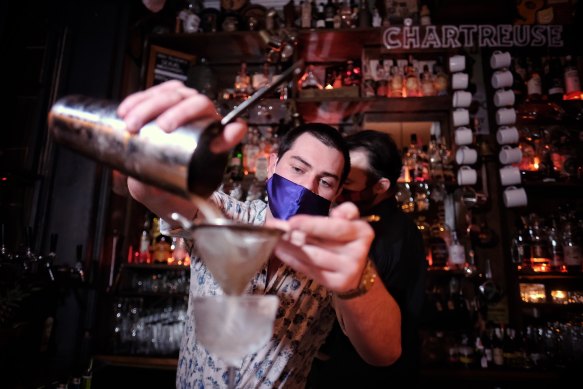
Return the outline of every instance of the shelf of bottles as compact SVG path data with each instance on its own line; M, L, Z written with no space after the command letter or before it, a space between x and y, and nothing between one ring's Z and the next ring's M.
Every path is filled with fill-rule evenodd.
M512 75L512 82L505 92L513 95L516 124L506 128L505 134L497 133L497 139L513 147L518 147L521 155L518 161L510 165L519 169L525 189L536 188L542 184L567 190L569 184L576 188L583 183L583 156L581 152L583 120L583 95L580 79L580 72L577 63L581 58L569 55L555 56L517 56L512 58L512 65L508 70ZM513 133L512 137L503 136Z
M436 331L429 336L425 338L423 345L424 350L422 364L426 368L438 367L443 368L468 368L500 371L560 371L580 367L583 360L583 328L580 322L563 322L549 321L534 325L528 325L520 329L502 325L489 325L478 331L460 332Z
M109 294L111 302L106 323L109 333L108 340L101 351L109 355L123 355L135 357L155 357L172 358L177 357L186 316L190 278L190 255L191 241L181 237L170 237L163 234L160 229L160 219L148 212L145 216L139 240L135 245L130 245L126 261L120 267Z

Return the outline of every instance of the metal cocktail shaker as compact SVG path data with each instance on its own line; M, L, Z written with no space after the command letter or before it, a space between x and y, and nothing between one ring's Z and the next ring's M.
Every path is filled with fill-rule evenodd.
M52 106L48 119L49 131L55 141L76 151L144 182L186 197L191 193L206 198L220 185L228 157L228 153L217 154L210 151L209 144L224 129L220 122L211 120L195 122L177 129L170 133L166 133L153 122L146 125L136 134L129 134L125 129L125 123L116 115L117 103L78 95L70 95L60 99Z
M54 140L88 157L108 165L130 176L147 183L188 198L190 193L205 198L220 186L228 158L228 152L217 154L210 151L210 143L220 134L225 126L230 123L274 89L285 80L301 71L303 60L299 60L268 85L261 88L226 115L220 121L212 120L197 121L181 127L170 133L166 133L153 122L142 127L138 134L130 134L125 129L125 123L116 114L117 105L113 102L79 95L66 96L57 101L50 110L48 120L49 130Z

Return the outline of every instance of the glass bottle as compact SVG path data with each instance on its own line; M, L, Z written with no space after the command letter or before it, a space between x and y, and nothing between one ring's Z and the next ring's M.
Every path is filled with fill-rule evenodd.
M335 17L337 11L334 2L331 0L327 0L327 2L324 8L325 28L330 29L334 28L334 15Z
M563 247L563 243L557 225L556 219L552 217L552 221L547 233L548 240L548 244L550 249L551 259L551 270L559 272L565 270L564 261Z
M431 232L430 237L431 265L433 269L446 269L447 267L451 237L449 229L443 222L443 217L439 216L437 220L431 225L430 232Z
M439 59L434 66L434 71L435 75L434 78L434 88L436 96L443 96L447 95L447 92L449 83L448 78L444 71L444 64Z
M569 221L564 224L562 237L563 243L564 262L568 272L581 272L583 260L583 252L581 246L580 239L578 239L576 232L576 228L573 221Z
M448 268L456 270L460 270L464 268L466 264L465 248L458 239L457 233L454 229L451 234L452 240L449 249L449 255Z
M547 63L548 70L545 75L544 82L544 86L548 100L554 102L561 101L565 92L564 87L564 80L563 76L561 72L561 64L559 58L555 57L551 57Z
M435 87L433 78L433 74L429 71L429 67L426 63L423 68L423 71L421 75L421 96L435 96Z
M148 264L151 263L151 231L150 220L147 214L146 215L142 230L140 237L138 252L138 263L144 263Z
M420 91L421 89L420 84L420 80L418 76L417 71L413 63L411 58L409 58L409 61L405 69L405 73L406 77L405 80L405 89L407 97L417 97L421 95Z
M372 25L372 15L369 8L368 4L368 0L360 0L359 3L358 14L359 28L370 28Z
M242 62L239 72L236 77L234 86L235 92L235 97L245 99L250 95L251 83L251 79L248 73L247 66L247 62Z
M527 222L525 217L520 217L517 222L517 229L512 239L511 246L511 255L513 264L517 267L518 270L525 270L530 269L530 239L527 232Z
M580 78L577 66L570 55L565 57L564 73L565 91L564 100L578 100L582 99L583 93L581 89L581 85Z
M551 269L551 261L548 240L542 228L540 218L534 212L530 217L529 233L531 249L531 254L530 261L532 270L536 272L549 272Z
M400 70L398 66L394 65L391 69L391 77L389 81L389 96L393 98L398 98L403 97L403 77Z
M161 233L160 226L160 222L159 218L154 218L152 224L153 228L152 229L153 242L152 253L152 263L166 264L172 256L171 244L172 244L171 238Z

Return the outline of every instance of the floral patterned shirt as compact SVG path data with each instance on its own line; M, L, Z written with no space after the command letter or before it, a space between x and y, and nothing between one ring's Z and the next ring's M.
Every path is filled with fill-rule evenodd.
M246 356L237 371L236 388L304 388L313 358L331 329L335 316L331 303L331 295L327 289L284 265L280 266L267 285L267 264L251 279L246 294L276 294L281 301L274 323L274 332L270 341L256 353ZM178 362L176 384L177 388L223 388L227 386L228 373L226 364L219 358L209 353L197 342L192 300L196 296L224 294L202 261L193 257L191 265L190 293L187 319ZM213 202L219 206L228 217L251 224L261 225L265 223L267 204L260 200L244 202L238 201L221 192L215 192L211 198Z

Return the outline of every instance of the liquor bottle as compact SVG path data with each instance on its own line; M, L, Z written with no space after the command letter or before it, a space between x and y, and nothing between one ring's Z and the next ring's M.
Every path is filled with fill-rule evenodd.
M540 68L539 63L536 59L531 59L529 64L528 73L528 78L526 82L527 88L527 102L542 102L542 81Z
M372 15L369 9L368 2L368 0L360 0L359 2L358 15L358 24L359 28L370 28L372 25Z
M377 27L381 27L382 23L382 18L379 11L377 7L375 6L373 10L372 17L372 27L379 28Z
M251 79L248 73L247 66L247 62L242 62L239 72L236 77L234 87L236 97L244 99L250 95L251 89Z
M448 78L444 71L444 66L440 57L434 66L434 88L436 96L443 96L447 95L447 92L449 83Z
M578 239L575 229L574 221L569 221L564 224L562 236L563 244L564 261L567 271L576 273L582 271L583 257L583 251L581 247L580 239Z
M423 67L423 71L421 75L421 96L435 96L435 88L434 84L433 75L429 70L429 67L426 63Z
M146 215L141 233L140 238L138 249L138 255L137 262L140 263L151 264L151 228L149 215Z
M406 179L408 176L409 180L407 181L415 181L417 177L419 172L418 165L420 159L420 155L421 151L418 147L418 141L416 132L410 135L410 143L407 150L404 154L404 159L403 163L404 167L407 171L405 175Z
M84 389L91 389L92 382L93 368L93 359L92 357L90 361L88 367L82 375L81 379L81 388Z
M311 1L309 0L302 0L304 1L300 1L300 8L301 12L300 25L301 28L308 29L312 27L312 8Z
M513 80L512 89L514 93L515 97L515 104L518 105L522 103L525 99L527 94L526 85L527 72L525 63L524 58L517 57L512 59L512 65L511 72L513 76Z
M332 0L328 0L324 8L325 28L330 29L334 28L334 17L336 14L336 7Z
M448 249L451 239L449 229L442 220L442 215L440 215L436 221L431 225L430 232L430 246L432 267L436 269L446 269L449 255Z
M388 76L384 66L384 59L381 57L376 65L375 73L376 91L376 96L387 97L388 95Z
M351 28L352 26L352 8L350 4L349 0L343 0L342 5L341 5L339 10L340 22L341 23L340 27L343 28Z
M530 263L533 271L538 272L548 272L552 269L550 265L551 261L550 251L547 238L541 226L540 218L536 214L532 213L530 216L529 225L529 234L531 249Z
M160 226L160 218L154 218L152 222L152 235L153 239L152 256L152 263L164 264L168 263L168 259L172 257L171 242L172 244L171 238L161 233Z
M253 74L252 81L252 86L254 90L257 90L269 84L272 78L270 72L269 65L268 61L263 64L262 70L261 72L257 72Z
M319 29L323 29L326 28L326 24L325 7L324 3L319 3L317 9L317 14L315 27Z
M403 97L403 77L400 70L398 66L393 66L391 69L391 75L389 83L389 96L393 98L398 98Z
M409 57L409 61L405 69L405 89L407 97L416 97L421 95L420 91L421 89L420 84L420 80L418 76L417 71L412 61L412 57Z
M545 91L549 101L557 102L562 100L565 92L564 87L564 80L563 75L561 71L561 64L559 58L553 56L547 63L548 70L545 74L544 82L543 82Z
M251 128L247 135L247 139L242 149L243 153L243 167L245 175L255 173L257 156L260 151L258 141L257 128Z
M520 217L517 221L517 229L512 239L511 246L511 255L513 264L517 267L518 270L526 270L530 269L530 258L531 254L530 245L530 239L527 232L527 223L525 217Z
M556 219L552 217L552 221L547 233L548 240L548 244L550 249L551 259L551 270L559 272L565 270L564 258L563 249L563 243L557 225Z
M442 157L436 135L432 134L430 137L430 141L428 147L427 155L429 162L429 176L431 180L435 183L443 181L444 177Z
M494 367L500 367L504 366L503 345L504 332L503 327L497 326L499 327L494 328L494 331L492 339L492 359Z
M448 266L450 269L459 270L463 269L465 267L466 263L465 249L458 239L456 231L452 231L451 235L452 239L451 243L449 247L449 257Z
M565 58L566 61L564 67L565 94L563 98L565 100L579 100L583 99L583 91L582 93L580 78L577 66L570 55Z

